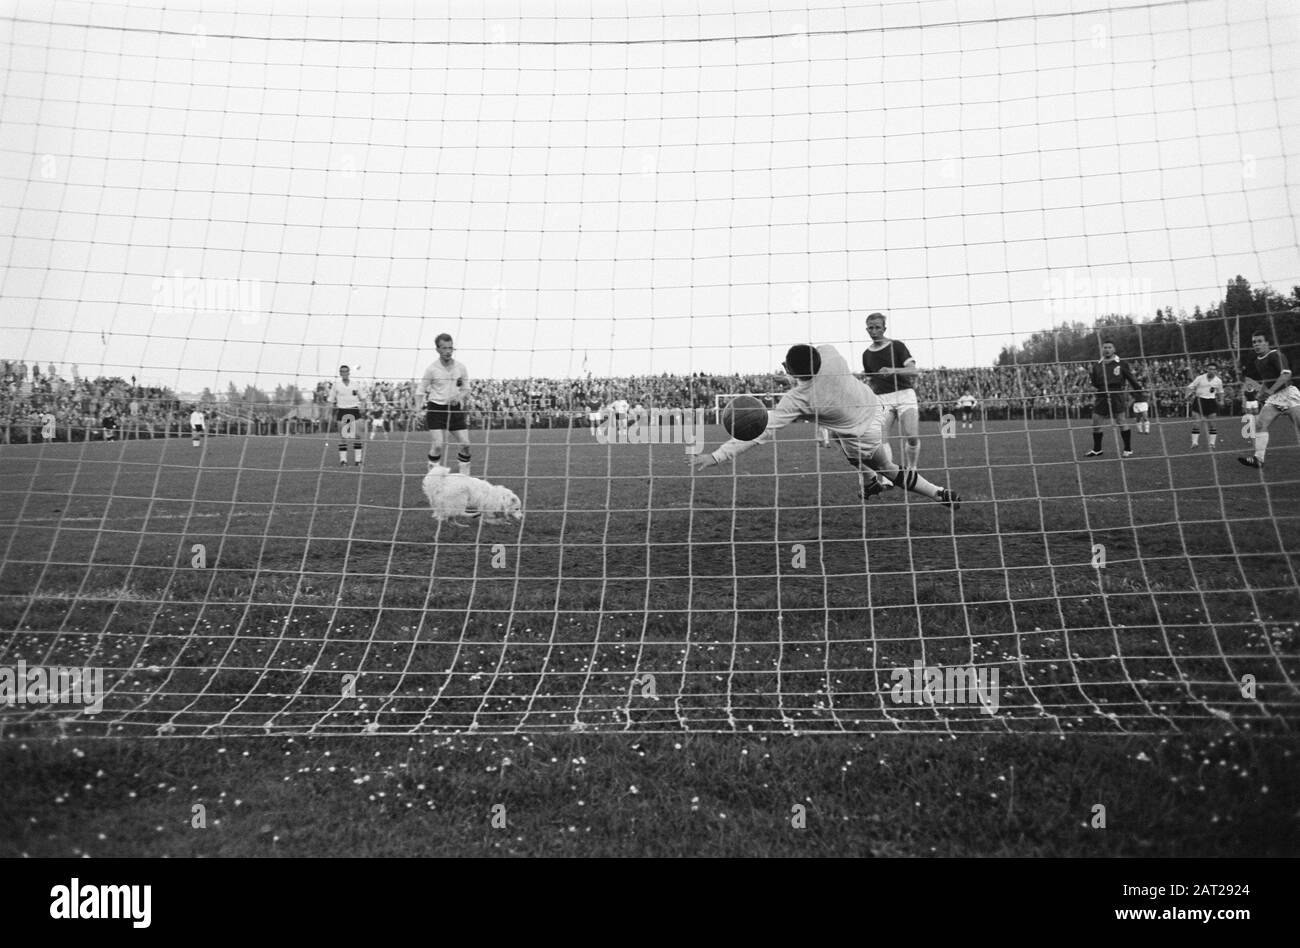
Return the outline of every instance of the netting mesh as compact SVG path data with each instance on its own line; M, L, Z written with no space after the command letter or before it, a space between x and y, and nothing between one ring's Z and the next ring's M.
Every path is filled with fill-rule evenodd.
M450 731L687 730L1149 732L1211 725L1285 731L1298 718L1296 487L1289 419L1278 421L1263 476L1232 460L1250 450L1238 387L1256 328L1289 353L1297 314L1295 21L1275 2L1169 2L1096 12L1077 4L961 23L921 5L718 10L538 16L507 6L429 16L325 16L277 2L267 12L16 8L5 21L2 89L4 442L0 447L0 671L11 670L4 734L55 728L102 736ZM833 344L857 368L870 312L881 310L919 363L920 472L964 496L958 512L896 488L864 505L856 472L805 423L722 469L692 473L688 459L719 444L718 407L741 391L776 401L789 382L777 368L791 342ZM522 525L435 523L420 486L431 442L418 383L445 331L470 374L471 472L520 495ZM1102 458L1091 458L1092 363L1101 337L1114 337L1154 406L1127 459L1108 420ZM338 465L339 432L324 389L347 363L363 400L364 464ZM1185 385L1213 359L1225 376L1216 447L1190 445ZM102 671L102 710L49 700L20 683L56 667Z

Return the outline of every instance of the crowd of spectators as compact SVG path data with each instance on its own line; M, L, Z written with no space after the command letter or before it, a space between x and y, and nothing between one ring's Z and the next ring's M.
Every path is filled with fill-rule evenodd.
M0 359L0 443L40 441L43 416L54 415L56 441L189 435L189 413L197 407L205 410L210 433L273 434L316 433L331 430L327 379L320 382L303 405L245 404L216 400L201 406L182 401L167 389L137 385L135 379L83 378L74 365L66 379L51 364L45 369L19 361ZM472 427L561 427L587 424L589 415L621 399L645 408L715 408L719 396L745 392L758 394L771 406L789 383L783 375L699 374L567 379L475 379L468 408ZM978 400L983 414L990 419L1029 418L1082 418L1090 413L1094 395L1086 364L1050 364L924 370L916 382L923 418L934 421L968 391ZM1178 413L1186 400L1183 389L1212 357L1133 360L1133 369L1146 387L1154 416ZM369 418L378 410L395 431L422 428L423 410L415 381L378 381L363 386ZM1216 359L1229 386L1238 379L1235 365L1225 352Z

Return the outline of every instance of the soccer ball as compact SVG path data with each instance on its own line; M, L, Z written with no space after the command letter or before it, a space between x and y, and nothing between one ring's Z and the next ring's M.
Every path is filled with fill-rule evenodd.
M741 395L732 399L723 410L721 420L723 427L731 437L744 441L751 441L759 437L767 427L769 418L767 410L758 399L750 395Z

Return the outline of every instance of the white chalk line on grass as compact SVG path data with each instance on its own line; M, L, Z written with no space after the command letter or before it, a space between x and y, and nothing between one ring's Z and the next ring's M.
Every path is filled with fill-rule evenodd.
M101 522L123 519L162 520L187 520L207 518L226 518L256 516L266 515L246 512L182 514L160 514L132 516L128 515L74 517L25 518L17 521L0 521L0 527L19 527L30 524L37 523Z

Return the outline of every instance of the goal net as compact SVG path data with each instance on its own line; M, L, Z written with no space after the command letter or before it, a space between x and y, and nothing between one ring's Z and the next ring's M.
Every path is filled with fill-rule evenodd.
M1290 731L1299 721L1296 422L1280 403L1248 412L1242 397L1272 351L1300 358L1296 18L1282 0L1179 0L1100 9L1067 0L975 12L913 3L629 7L623 15L577 3L545 17L499 3L398 18L342 6L330 17L278 0L262 13L119 5L16 7L0 21L3 268L0 272L0 545L0 733L105 736L605 731L1034 732ZM889 455L912 470L866 502L840 433L796 422L733 461L696 469L724 440L716 409L740 392L778 400L795 384L779 370L791 344L830 346L863 378L871 313L884 314L899 374L871 373L890 400ZM518 494L523 521L434 520L422 483L430 458ZM424 400L444 332L465 372L463 429L436 436ZM1134 377L1093 434L1102 343L1109 340ZM1193 403L1186 388L1214 362L1221 385ZM926 495L927 484L961 493L959 510ZM357 426L341 431L338 410L356 399Z

